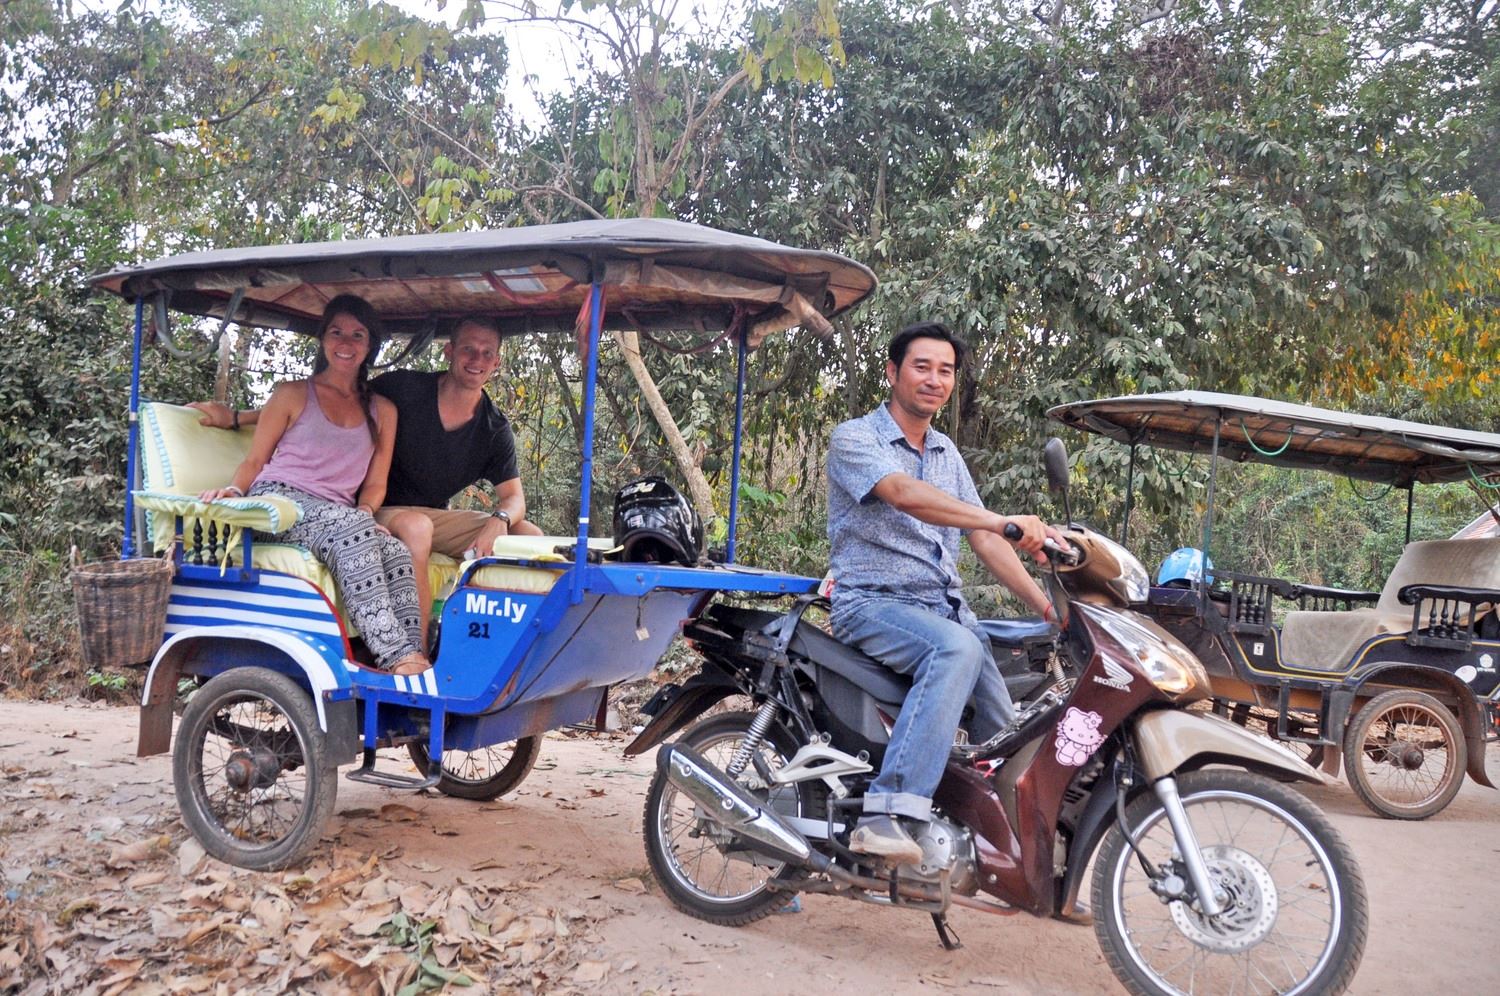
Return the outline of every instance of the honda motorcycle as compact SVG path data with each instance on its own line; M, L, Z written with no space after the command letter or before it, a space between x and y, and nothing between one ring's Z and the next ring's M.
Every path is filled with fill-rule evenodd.
M924 851L921 863L895 867L847 847L910 683L802 618L809 600L782 614L717 604L683 630L704 661L702 672L681 686L667 686L649 706L651 721L626 751L636 755L666 740L728 695L748 695L754 711L713 714L661 749L645 808L644 833L650 865L666 896L683 912L717 924L746 925L777 910L802 891L930 913L945 947L958 946L946 914L955 906L995 913L1087 919L1077 900L1092 859L1092 919L1105 959L1128 990L1140 994L1243 992L1342 993L1361 960L1367 922L1365 887L1351 850L1319 809L1283 782L1326 780L1289 751L1189 705L1209 697L1208 677L1188 648L1129 605L1144 600L1148 576L1126 549L1085 527L1068 527L1069 547L1051 549L1048 588L1063 627L1039 653L1039 623L988 624L991 639L1041 675L1008 732L986 745L955 744L928 821L915 836ZM1055 439L1045 451L1049 480L1066 497L1067 455Z

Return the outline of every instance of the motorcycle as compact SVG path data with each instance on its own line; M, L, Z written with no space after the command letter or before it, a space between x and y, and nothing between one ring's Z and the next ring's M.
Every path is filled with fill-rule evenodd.
M705 663L698 675L647 704L652 719L626 751L637 755L662 742L730 694L747 695L755 711L712 714L660 750L645 809L644 832L650 867L668 899L684 913L722 925L747 925L781 908L799 891L930 913L944 947L959 946L946 917L951 908L1088 920L1078 900L1090 862L1092 921L1107 962L1129 992L1141 994L1253 991L1338 994L1347 988L1361 960L1368 916L1364 883L1351 850L1317 806L1282 782L1327 780L1289 751L1190 705L1211 695L1204 667L1181 642L1127 605L1142 598L1149 579L1139 561L1120 545L1082 526L1067 527L1068 548L1052 547L1047 586L1062 626L1054 644L1061 680L1044 681L1008 731L987 745L956 744L935 797L932 819L915 835L924 852L921 863L894 868L847 845L909 683L803 618L809 599L784 614L717 604L683 630ZM1050 440L1045 451L1049 482L1066 497L1068 459L1060 441ZM1036 631L1017 622L1013 644L1035 656ZM1004 625L991 625L991 641L1005 643Z

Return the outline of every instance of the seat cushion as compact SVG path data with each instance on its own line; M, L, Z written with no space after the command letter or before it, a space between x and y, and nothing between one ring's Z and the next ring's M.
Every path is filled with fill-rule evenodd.
M236 431L206 427L200 424L201 413L191 408L158 402L145 402L139 408L140 443L139 452L143 488L159 495L196 496L203 491L227 485L249 450L254 430L248 426ZM171 547L174 523L172 515L148 507L146 512L147 528L152 547L159 552Z
M1409 633L1414 609L1399 602L1399 591L1412 584L1427 583L1500 590L1500 538L1468 540L1438 540L1409 543L1386 582L1376 607L1342 612L1314 611L1292 611L1283 622L1281 641L1281 659L1287 665L1315 670L1346 671L1361 646L1376 636ZM1467 620L1467 611L1461 613L1460 620Z

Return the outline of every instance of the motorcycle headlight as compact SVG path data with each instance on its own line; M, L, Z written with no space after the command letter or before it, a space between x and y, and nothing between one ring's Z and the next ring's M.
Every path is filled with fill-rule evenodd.
M1173 636L1149 619L1136 613L1096 609L1089 613L1127 653L1131 660L1161 692L1174 700L1202 698L1209 694L1209 679L1203 665L1192 651Z
M1124 547L1102 535L1094 533L1091 540L1106 549L1119 565L1120 574L1110 583L1117 593L1133 604L1145 602L1149 596L1150 583L1148 573L1140 561Z

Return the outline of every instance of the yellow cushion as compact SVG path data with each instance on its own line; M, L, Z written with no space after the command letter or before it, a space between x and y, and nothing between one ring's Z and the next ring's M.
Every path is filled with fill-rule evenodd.
M572 553L576 545L576 537L508 535L497 538L493 547L494 556L504 558L560 563L559 569L500 564L491 564L481 567L470 580L473 586L523 592L544 593L550 590L556 580L573 560ZM588 543L590 549L601 551L611 549L613 545L609 540L591 538ZM568 548L567 556L556 551L559 546Z
M141 404L139 413L141 466L144 489L152 493L195 496L203 491L227 485L239 465L248 453L254 430L248 426L236 431L206 427L198 423L202 413L190 408L158 402ZM174 525L172 515L147 507L147 526L153 548L159 552L171 546Z

